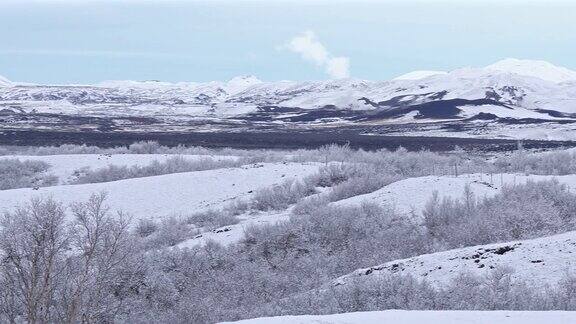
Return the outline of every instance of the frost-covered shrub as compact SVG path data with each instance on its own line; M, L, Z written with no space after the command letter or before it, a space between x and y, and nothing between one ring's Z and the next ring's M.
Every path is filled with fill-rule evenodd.
M155 232L156 232L158 228L158 224L154 221L150 219L140 219L137 225L136 226L135 230L138 236L143 237L147 237L151 235Z
M504 187L500 193L492 197L478 200L467 190L463 198L459 199L444 198L440 200L436 194L428 203L423 213L424 217L424 223L431 237L449 247L459 247L492 242L522 239L543 236L575 229L576 213L576 195L568 191L567 187L554 180L534 182L513 186Z
M244 164L244 160L216 160L212 158L206 158L190 160L180 156L173 156L162 162L156 160L145 166L130 166L132 167L111 165L106 167L94 170L78 170L79 175L73 182L78 184L107 182L125 179L145 177L168 174L207 170L240 166Z
M285 209L289 206L296 203L301 199L315 193L313 185L305 181L304 182L296 180L288 180L278 185L271 187L261 189L257 191L252 199L252 204L253 208L263 211L268 210L278 210Z
M393 182L400 180L399 176L390 176L377 174L377 173L368 172L358 177L354 177L333 187L328 196L329 201L336 201L372 192L377 190Z
M576 151L566 152L568 151L550 152L537 154L533 153L529 153L523 150L519 150L508 156L498 158L494 163L494 164L500 172L520 172L530 174L557 175L564 175L576 173Z
M250 202L243 199L235 199L235 200L224 207L223 210L226 213L231 215L236 216L243 214L250 210Z
M130 153L137 154L152 154L156 153L160 150L161 146L158 142L152 141L142 141L140 142L134 143L130 145L129 144L128 150Z
M205 228L209 230L229 225L237 224L239 222L238 218L234 215L224 210L206 210L208 211L198 212L190 215L186 217L186 222L189 224L197 226L195 227Z
M0 159L0 190L30 187L38 187L55 185L58 180L56 176L47 173L50 167L46 162L40 161L27 160L21 161L17 159Z
M171 217L160 220L162 221L157 225L157 229L150 235L146 237L144 242L148 249L155 248L170 247L193 237L199 233L199 230L190 227L180 218L174 217Z
M318 194L320 195L313 195L305 198L296 203L292 210L292 214L297 215L311 214L321 208L324 208L329 202L327 195Z
M58 146L44 146L40 147L30 146L0 146L0 155L51 155L74 154L159 154L182 155L230 156L235 156L242 157L253 163L260 162L273 162L284 161L289 151L255 150L247 150L228 148L213 149L197 146L187 146L183 145L173 146L164 146L154 141L140 141L127 146L121 146L105 148L95 146L66 144Z
M317 173L304 180L316 187L330 187L326 195L326 199L330 201L335 201L375 191L395 181L402 179L402 176L390 174L385 170L372 164L360 163L347 164L345 163L332 163L325 166L321 167Z
M111 165L99 169L93 170L86 168L81 169L74 172L79 176L73 180L72 183L78 184L95 183L108 182L131 178L133 174L128 166L124 166Z
M312 177L312 179L318 187L331 187L335 185L339 184L345 181L350 178L355 170L353 167L348 164L330 164L320 168L317 174Z

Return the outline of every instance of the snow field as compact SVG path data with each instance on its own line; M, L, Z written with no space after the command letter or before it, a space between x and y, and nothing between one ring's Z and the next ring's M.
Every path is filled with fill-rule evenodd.
M239 321L233 323L244 324L381 324L423 324L427 323L450 324L538 324L542 323L559 324L576 323L576 312L554 311L543 312L533 311L416 311L388 310L386 311L360 312L326 315L313 315L285 316L262 318L257 318Z
M233 156L186 155L154 154L115 154L111 155L97 154L66 154L64 155L57 155L35 156L18 155L0 156L0 159L17 159L23 161L27 160L47 162L50 166L48 172L58 177L60 184L64 184L73 179L74 172L79 169L84 168L89 168L93 170L106 167L110 165L131 167L132 166L146 166L154 161L163 162L173 157L178 156L190 161L200 160L209 158L216 161L229 160L233 160L237 158Z
M131 215L134 220L145 218L159 219L173 215L185 215L204 210L218 208L237 199L247 199L258 189L275 185L289 179L301 178L316 172L321 164L314 163L263 163L234 168L229 168L129 179L105 183L99 183L75 185L65 185L39 188L38 190L27 188L0 191L0 210L5 211L11 210L27 202L34 197L51 197L66 204L87 199L94 193L104 192L108 194L107 204L116 210L121 210Z

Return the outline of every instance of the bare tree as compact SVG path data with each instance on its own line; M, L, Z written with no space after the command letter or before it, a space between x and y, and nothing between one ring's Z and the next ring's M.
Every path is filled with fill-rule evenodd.
M122 307L122 291L133 276L130 270L136 255L132 238L129 232L129 219L122 213L112 214L105 204L106 195L101 193L93 196L86 202L72 204L71 209L75 219L72 225L73 231L71 238L72 255L67 260L65 269L67 280L60 295L63 307L61 315L63 320L70 323L77 322L90 323L113 319Z
M0 225L0 249L2 256L2 262L0 266L0 279L5 293L0 297L6 319L12 322L23 316L29 323L50 322L53 317L54 309L53 299L62 275L63 260L69 248L70 238L69 231L65 223L65 214L63 206L51 199L34 199L29 204L3 216Z
M18 209L13 213L6 213L0 223L0 249L1 253L0 282L3 286L0 296L0 320L11 322L25 321L31 323L63 322L68 323L90 323L111 321L120 310L127 291L131 285L134 272L135 259L137 255L128 227L130 221L122 214L113 215L104 204L106 194L98 194L91 197L87 202L73 204L71 210L74 217L74 221L67 221L65 207L51 199L34 199L26 206Z

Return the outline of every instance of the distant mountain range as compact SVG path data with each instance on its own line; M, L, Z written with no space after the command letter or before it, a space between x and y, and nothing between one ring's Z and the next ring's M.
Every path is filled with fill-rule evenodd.
M106 119L106 129L122 130L131 125L136 128L145 119L150 131L159 130L162 126L185 123L191 131L198 125L187 121L208 120L222 124L249 126L254 124L281 127L338 127L357 126L368 127L371 132L410 135L529 138L542 139L575 139L576 119L576 72L544 61L506 59L483 68L463 68L449 72L435 71L415 71L387 81L371 81L352 79L295 82L291 81L263 82L252 76L237 77L227 82L194 83L190 82L170 83L155 81L109 81L93 85L38 85L13 82L0 77L0 111L5 127L16 129L20 127L33 128L37 125L50 128L50 118L57 120L53 125L60 126L66 117ZM102 125L94 125L95 130L102 130ZM81 127L93 127L81 122Z

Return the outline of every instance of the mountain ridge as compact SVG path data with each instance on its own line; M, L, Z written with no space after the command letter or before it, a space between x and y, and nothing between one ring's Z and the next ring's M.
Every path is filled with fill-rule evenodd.
M20 123L31 124L27 115L48 114L62 120L64 116L109 118L129 118L133 120L156 120L160 124L197 125L196 120L209 120L204 124L265 125L272 127L369 126L388 127L387 132L399 130L389 128L396 125L432 124L436 129L434 135L444 136L448 132L458 131L461 136L533 137L546 140L551 133L543 128L553 129L555 139L576 139L570 124L576 122L576 80L568 80L570 70L539 61L525 61L507 59L485 68L464 68L444 73L415 72L410 78L379 81L371 81L353 78L318 81L290 81L264 82L253 76L240 76L224 82L215 81L202 83L186 82L173 83L156 81L108 81L93 85L35 85L19 83L10 83L0 88L0 110L6 116L4 122L11 125ZM426 129L415 130L411 125L409 134L424 136L432 133ZM122 125L106 125L105 129L122 129ZM514 128L521 128L515 136L508 133ZM535 72L543 74L543 78L535 77ZM459 121L459 125L446 125ZM488 130L495 127L497 131Z

